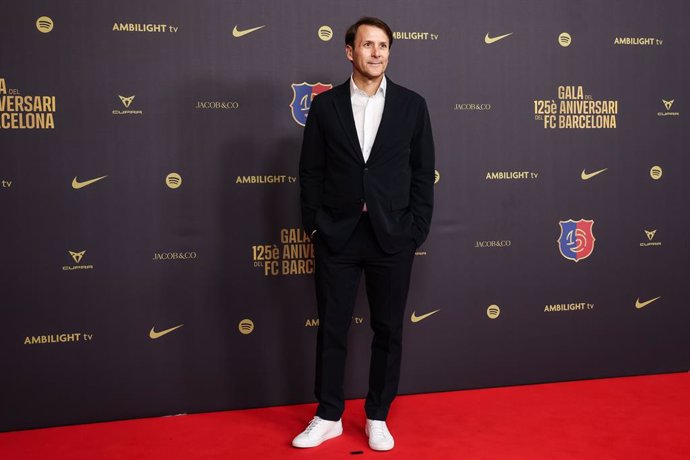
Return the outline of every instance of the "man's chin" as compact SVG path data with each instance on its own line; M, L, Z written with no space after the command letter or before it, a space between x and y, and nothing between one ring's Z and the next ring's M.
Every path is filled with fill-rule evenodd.
M371 71L363 74L366 78L371 80L380 78L383 76L384 72L385 69L383 69L379 71Z

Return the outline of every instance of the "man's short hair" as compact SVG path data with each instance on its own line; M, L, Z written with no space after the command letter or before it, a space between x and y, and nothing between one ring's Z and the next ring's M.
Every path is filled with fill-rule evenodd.
M358 28L362 25L366 25L376 27L383 30L389 38L389 47L392 47L393 35L391 28L382 20L374 17L362 17L355 23L348 28L345 37L345 44L353 48L354 48L354 42Z

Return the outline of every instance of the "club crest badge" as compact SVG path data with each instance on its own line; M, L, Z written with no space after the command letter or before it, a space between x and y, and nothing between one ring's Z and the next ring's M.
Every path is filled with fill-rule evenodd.
M319 83L311 84L305 82L298 84L292 84L293 98L290 105L294 121L302 126L305 126L309 110L313 99L317 95L331 89L334 85Z
M566 221L559 221L560 229L560 235L558 241L559 248L561 255L567 259L577 262L585 259L591 255L594 249L595 239L592 230L594 220L581 219L577 221L570 219Z

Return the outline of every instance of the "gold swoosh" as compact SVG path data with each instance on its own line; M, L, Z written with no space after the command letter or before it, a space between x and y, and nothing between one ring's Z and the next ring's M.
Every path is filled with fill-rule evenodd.
M583 180L587 180L607 170L609 168L605 168L591 173L586 173L585 169L584 168L581 174L581 179Z
M233 29L232 34L233 36L238 38L258 30L266 26L264 25L253 28L244 30L238 30L236 25Z
M158 332L155 331L155 326L151 328L150 332L149 333L149 337L152 339L157 339L179 328L183 326L185 324L180 324L180 325Z
M660 296L644 302L641 302L639 298L636 300L635 307L638 309L644 308L644 307L661 298Z
M96 182L109 176L106 176L108 175L81 182L77 181L77 176L75 176L72 182L72 188L76 190L76 189L80 189Z
M411 316L411 322L416 323L423 320L428 317L440 311L440 308L436 310L419 316L416 316L416 311L413 311L412 315Z
M485 43L487 44L491 44L509 36L513 34L511 33L510 33L502 35L495 37L490 37L488 33L487 33L484 39Z

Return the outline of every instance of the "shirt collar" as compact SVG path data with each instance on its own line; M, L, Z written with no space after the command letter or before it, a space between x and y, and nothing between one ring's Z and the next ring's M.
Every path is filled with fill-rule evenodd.
M350 94L352 95L356 93L359 93L367 97L370 97L357 87L351 74L350 81ZM384 74L380 85L375 94L381 93L384 98L386 93L387 84L387 80Z

